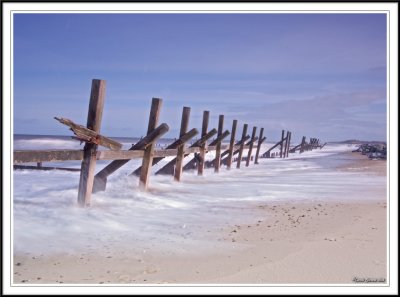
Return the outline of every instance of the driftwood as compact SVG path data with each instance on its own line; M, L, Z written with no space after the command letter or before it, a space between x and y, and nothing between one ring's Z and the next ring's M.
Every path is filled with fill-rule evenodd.
M118 142L107 137L101 135L92 130L85 127L81 125L75 123L71 120L63 118L54 117L56 120L70 128L76 136L74 138L81 141L99 145L114 150L118 150L122 148L122 144Z

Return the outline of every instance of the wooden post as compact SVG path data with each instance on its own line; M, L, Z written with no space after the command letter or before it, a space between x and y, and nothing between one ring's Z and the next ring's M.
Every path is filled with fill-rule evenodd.
M243 141L240 146L238 159L237 160L237 166L235 167L240 168L241 158L242 160L243 149L245 144L244 141ZM246 124L244 124L243 129L242 136L242 140L246 137L248 125Z
M216 154L214 166L214 172L219 172L220 165L221 159L221 141L219 141L216 145ZM219 115L218 132L218 136L221 136L223 132L223 129L224 115Z
M199 147L199 151L202 144L212 137L217 134L217 130L215 129L211 129L206 135L202 137L190 146L190 148L194 148ZM176 164L175 160L176 158L169 162L156 172L155 174L169 174L173 175L174 174L173 170L173 166ZM183 170L187 170L189 166L187 166L190 162L183 167ZM185 152L184 157L188 156L191 153L186 153ZM195 153L195 155L196 157L191 160L198 158L197 157ZM189 168L192 169L194 168Z
M97 144L90 143L86 143L84 147L84 155L82 160L78 193L78 204L83 207L90 206L94 175L96 163ZM87 128L96 132L99 133L101 124L104 102L106 82L103 80L93 79L92 83L88 113L87 122Z
M255 159L254 163L257 164L258 164L259 153L261 148L262 143L265 139L263 137L264 128L261 128L260 130L259 139L256 152Z
M193 128L178 139L166 147L165 149L173 149L177 148L181 145L183 145L192 138L196 135L198 134L198 133L197 129ZM156 165L159 162L165 158L166 157L154 157L153 160L152 166ZM141 168L141 166L134 171L130 174L133 175L140 176Z
M143 190L147 190L149 179L151 166L152 166L153 155L153 151L156 143L152 143L145 148L144 156L142 160L142 167L139 182L139 188ZM158 122L161 108L162 104L162 99L157 98L153 98L150 113L148 127L147 134L151 133L156 127Z
M246 162L246 167L248 167L250 163L251 159L252 150L254 143L255 140L257 127L253 127L252 136L251 138L252 140L250 144L249 151L248 149L248 154Z
M288 146L289 133L291 132L287 131L286 134L286 136L284 146L283 158L286 158Z
M304 136L303 135L301 144L300 149L300 153L303 153L305 149L305 141L306 137Z
M174 180L179 181L180 181L181 177L182 170L184 157L184 152L185 144L183 144L178 147L178 150L176 160L175 172L174 176ZM182 137L187 131L189 122L190 112L190 108L188 107L183 107L181 123L180 133L179 137Z
M290 147L291 136L291 132L289 132L287 144L286 157L290 156L289 155Z
M282 130L281 138L280 151L280 158L282 158L283 154L282 156L283 151L283 147L284 137L285 130Z
M200 160L198 163L198 175L203 175L204 169L204 160L206 152L206 148L207 144L205 141L200 147ZM202 132L202 137L206 135L207 133L208 126L209 120L209 111L204 111L203 113Z
M233 152L235 142L235 138L237 123L238 122L237 120L233 120L232 129L231 133L230 144L228 152L227 164L227 168L229 169L231 168Z

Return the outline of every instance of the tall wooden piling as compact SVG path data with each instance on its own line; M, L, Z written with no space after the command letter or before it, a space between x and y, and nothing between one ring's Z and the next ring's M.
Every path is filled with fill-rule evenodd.
M283 150L284 136L285 130L282 130L281 138L280 149L280 158L282 158Z
M253 129L251 138L252 142L251 140L248 152L248 155L246 161L246 167L248 167L250 163L251 159L252 150L254 145L254 142L256 137L256 133L257 127L253 127Z
M227 168L229 169L231 168L233 153L235 141L235 137L237 125L238 120L233 120L231 135L229 148L228 152L227 163Z
M143 190L147 190L149 179L153 158L153 154L155 143L152 143L145 148L144 155L142 161L142 166L139 181L139 188ZM157 98L153 98L152 101L149 119L147 134L151 133L156 127L158 122L162 104L162 99Z
M239 155L237 161L237 168L240 168L241 161L243 153L243 151L245 143L244 139L245 139L247 132L248 124L244 124L243 129L242 136L242 140L243 140L241 144L240 143Z
M255 159L254 163L257 164L258 164L258 160L261 147L262 143L265 139L263 137L264 128L261 128L260 130L259 139L256 151Z
M86 142L84 149L84 154L81 166L78 194L78 204L83 207L90 206L96 162L97 144ZM92 82L89 106L87 120L87 128L98 133L100 132L101 123L104 104L106 81L103 80L93 79Z
M221 141L219 141L216 145L216 153L214 167L214 172L219 172L221 159ZM223 131L224 115L219 115L218 130L218 137L220 137L222 135Z
M175 181L180 181L183 166L184 154L184 150L185 144L183 144L178 147L174 177ZM187 131L189 122L190 112L190 108L188 107L183 107L181 123L180 133L179 137L182 137Z
M204 169L204 160L206 152L206 148L207 144L205 141L204 143L202 143L200 147L200 151L199 156L200 156L200 160L198 163L198 175L203 175ZM202 131L202 135L200 136L206 136L209 122L209 111L204 111L203 114Z

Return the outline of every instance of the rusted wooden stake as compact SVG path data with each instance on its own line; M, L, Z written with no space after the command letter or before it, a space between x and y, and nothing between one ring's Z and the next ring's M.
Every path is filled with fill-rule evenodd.
M97 144L86 143L84 147L84 155L82 160L78 193L78 204L83 207L90 206L94 175L96 163ZM87 121L87 128L98 133L100 132L101 123L103 110L105 94L106 81L103 80L93 79L92 83L89 107Z
M218 141L216 145L216 154L214 166L214 172L219 172L221 159L221 141ZM221 136L223 132L224 115L219 115L218 132L218 136Z
M207 143L205 142L201 145L200 150L200 160L198 163L198 175L203 175L204 169L204 160L206 152L206 149ZM208 126L209 120L209 111L204 111L203 113L202 132L202 137L206 135L207 133Z
M246 162L246 167L248 167L250 163L251 159L252 150L254 145L254 142L256 137L256 133L257 127L253 127L252 135L251 139L253 140L250 144L249 151L248 149L248 154Z
M227 163L227 168L229 169L231 168L233 153L235 141L235 137L237 125L238 120L233 120L232 129L231 133L230 144L228 152Z
M243 153L243 149L245 144L244 141L243 141L240 146L238 159L237 160L237 166L235 167L240 168L240 165ZM246 137L248 125L246 124L244 124L243 129L242 136L242 140Z
M153 151L156 143L152 143L146 147L142 161L142 167L139 182L139 188L143 190L147 190L148 186L153 157ZM162 99L157 98L153 98L150 113L148 127L147 134L151 133L156 127L158 122L162 104Z
M180 181L182 172L184 156L184 150L185 144L183 144L178 147L178 151L177 153L175 171L174 176L174 180L179 181ZM190 112L190 107L183 107L181 123L180 133L179 137L182 137L187 131L189 122Z
M263 137L264 128L261 128L260 130L259 139L256 152L255 159L254 163L257 164L258 164L259 153L261 148L262 143L265 139Z

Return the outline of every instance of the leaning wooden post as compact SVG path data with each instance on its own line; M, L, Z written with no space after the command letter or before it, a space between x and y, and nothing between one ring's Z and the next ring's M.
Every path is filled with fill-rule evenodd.
M227 163L227 168L229 169L231 168L233 153L234 146L235 142L235 138L237 123L238 122L237 120L233 120L231 135L229 148L228 152Z
M142 165L139 182L139 188L143 190L147 190L149 180L151 165L152 167L153 154L155 143L153 142L145 148L144 155L142 161ZM158 122L161 108L162 104L162 99L157 98L153 98L150 113L148 127L147 134L151 133L156 127Z
M185 145L184 143L178 147L177 154L175 170L174 176L174 180L179 181L180 181L183 166L184 154ZM190 112L190 107L183 107L181 123L180 133L179 137L182 137L187 131L189 122Z
M86 142L83 150L84 154L81 166L78 194L78 204L83 207L90 206L96 162L97 144L90 143ZM90 98L87 121L87 128L96 132L99 133L101 124L104 102L106 82L103 80L93 79L92 82Z
M262 142L264 141L263 136L264 128L261 128L260 130L259 139L256 151L255 159L254 163L257 164L258 164L259 153L261 148Z
M198 175L202 175L204 171L204 166L205 160L204 160L206 152L206 147L207 143L205 142L201 145L199 154L200 156L200 160L198 163ZM206 135L207 133L208 126L209 120L209 111L204 111L203 113L202 132L202 137Z
M216 154L214 166L214 172L219 172L220 165L221 159L221 141L219 141L216 145ZM223 132L223 129L224 115L219 115L218 130L218 132L217 137L221 136Z
M245 141L241 141L243 142L240 145L239 154L237 162L237 166L235 167L240 168L240 165L242 157L244 147L245 143ZM243 127L242 140L244 140L245 139L247 132L248 125L246 124L245 123Z
M284 136L285 130L282 130L281 138L280 151L280 158L282 158L283 148Z
M246 162L246 167L248 167L250 163L252 151L256 135L256 133L257 127L253 127L253 129L251 139L252 141L250 142L249 151L248 149L248 154Z
M289 132L287 143L286 157L290 156L289 155L290 147L291 136L291 132Z

